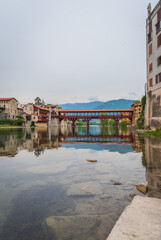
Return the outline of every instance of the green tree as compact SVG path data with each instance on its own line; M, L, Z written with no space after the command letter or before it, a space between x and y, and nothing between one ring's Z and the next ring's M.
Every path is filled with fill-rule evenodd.
M117 122L116 119L112 119L109 121L109 125L112 126L117 126Z
M109 119L107 118L105 119L100 120L103 122L103 126L110 124L109 123ZM108 116L108 114L106 113L102 113L101 116Z
M140 100L136 100L132 103L135 104L140 103Z
M36 97L35 99L35 103L41 103L41 101L40 97Z
M128 121L124 120L120 122L121 131L124 132L128 131L127 130L127 122Z
M139 129L143 129L144 127L144 113L146 101L146 96L143 96L141 100L142 111L141 112L140 116L137 120L137 128Z

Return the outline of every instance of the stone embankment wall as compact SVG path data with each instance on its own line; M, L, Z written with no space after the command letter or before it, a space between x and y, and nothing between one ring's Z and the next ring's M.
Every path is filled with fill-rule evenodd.
M128 207L126 207L124 211L116 223L109 236L107 240L155 240L160 240L161 232L161 199L150 198L144 197L136 196Z
M153 89L153 91L149 91L147 94L146 100L145 115L145 127L149 126L153 129L161 128L161 87L157 89Z

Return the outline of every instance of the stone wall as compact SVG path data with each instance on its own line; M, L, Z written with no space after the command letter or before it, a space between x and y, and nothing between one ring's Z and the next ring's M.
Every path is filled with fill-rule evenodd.
M157 88L159 89L153 89L153 91L149 91L147 94L146 104L145 111L145 127L150 126L152 129L161 128L161 88Z

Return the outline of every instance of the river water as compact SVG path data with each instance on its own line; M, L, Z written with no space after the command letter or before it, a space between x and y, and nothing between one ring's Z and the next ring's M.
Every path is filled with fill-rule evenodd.
M50 129L41 128L29 129L0 129L0 240L102 240L107 238L116 221L124 209L132 200L131 195L136 194L137 195L161 198L161 141L156 139L142 138L126 130L122 131L115 128L101 128L98 126L90 126L88 130L86 127L66 128L59 129L58 127ZM138 191L135 186L142 183L148 184L149 190L146 195ZM94 163L89 160L96 160Z

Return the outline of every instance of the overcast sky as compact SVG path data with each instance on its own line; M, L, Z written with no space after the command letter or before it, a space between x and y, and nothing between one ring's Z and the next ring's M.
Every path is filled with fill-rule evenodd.
M44 0L0 0L0 97L16 97L21 103L32 102L38 96L44 99L46 103L85 102L96 100L108 101L107 100L123 98L130 99L139 99L144 93L144 85L146 81L146 62L145 27L147 15L147 6L150 0ZM151 0L152 8L157 4L157 0Z

